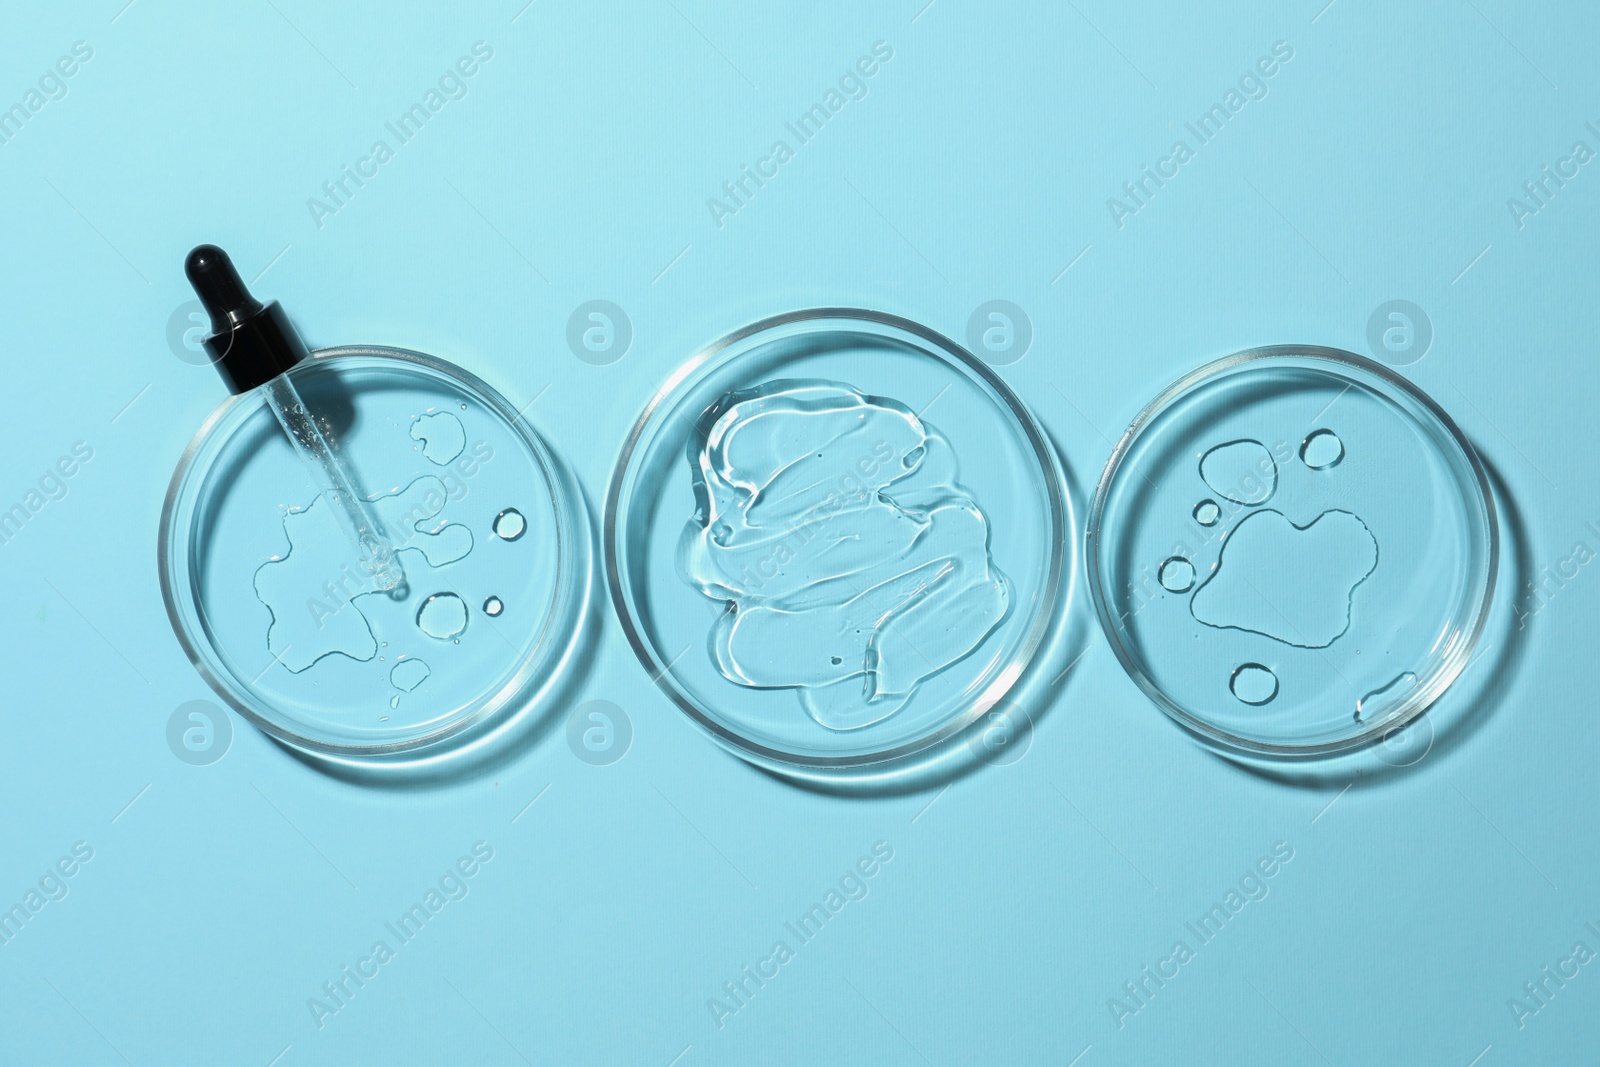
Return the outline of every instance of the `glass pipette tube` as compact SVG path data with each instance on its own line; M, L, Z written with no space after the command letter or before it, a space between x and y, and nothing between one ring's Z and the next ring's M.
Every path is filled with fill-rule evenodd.
M378 518L354 486L335 447L331 444L295 387L289 374L283 372L258 387L308 472L334 510L336 519L357 550L362 571L372 579L379 590L390 591L399 587L405 578L395 552L384 533Z
M336 519L356 549L362 569L382 592L400 588L405 579L394 549L373 509L356 488L358 483L342 459L336 438L332 439L297 389L289 371L310 354L277 301L264 305L251 295L225 252L214 245L201 245L190 252L184 268L212 320L213 332L204 342L225 382L236 394L258 389L290 441L299 459L334 511Z

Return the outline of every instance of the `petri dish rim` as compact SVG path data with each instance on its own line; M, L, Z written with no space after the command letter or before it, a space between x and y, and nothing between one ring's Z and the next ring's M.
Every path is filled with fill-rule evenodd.
M447 742L466 741L482 729L499 729L526 710L548 686L549 679L537 677L537 667L548 665L559 672L590 608L584 590L591 562L585 553L587 518L580 491L566 476L546 442L493 387L462 367L420 352L386 346L354 345L312 350L309 359L322 366L375 357L412 364L472 390L517 432L539 466L555 514L556 584L536 637L515 670L498 689L481 697L478 708L419 735L399 740L366 744L344 744L306 731L293 719L280 720L252 705L248 689L197 643L210 635L204 608L195 605L191 622L178 596L195 601L192 563L186 550L182 561L174 561L180 538L175 526L194 467L212 437L246 398L243 394L231 395L215 407L188 441L169 481L160 516L157 547L158 576L169 621L185 654L199 675L228 706L271 737L301 751L338 760L360 761L431 757ZM552 641L554 628L562 618L577 620L568 641ZM189 506L192 522L199 502Z
M933 749L964 731L1015 690L1068 606L1058 603L1066 576L1075 570L1077 541L1072 530L1072 511L1059 458L1041 426L1006 383L988 366L954 341L917 322L888 313L863 308L819 307L778 314L757 320L703 347L673 371L649 399L624 441L608 485L602 525L606 578L614 608L634 653L655 682L675 705L723 746L760 764L806 771L847 772L899 761ZM636 615L627 583L625 552L618 551L620 506L636 452L657 423L658 412L702 372L710 374L735 346L767 332L808 323L854 323L907 333L973 376L999 398L1006 414L1015 419L1040 466L1040 478L1046 488L1053 544L1043 596L1025 637L1013 655L1014 667L1001 672L968 708L938 729L910 742L862 754L815 756L773 748L753 741L728 728L700 708L695 699L672 681L669 663L662 662Z
M1286 759L1313 759L1337 755L1367 746L1403 729L1436 702L1462 672L1486 627L1497 582L1499 559L1499 522L1491 483L1478 455L1451 416L1423 390L1387 366L1357 354L1320 345L1283 344L1246 349L1219 358L1187 372L1146 404L1118 439L1096 485L1085 529L1085 560L1090 593L1101 628L1123 668L1150 700L1181 726L1206 741L1238 754ZM1099 533L1110 491L1123 464L1142 432L1175 402L1205 384L1263 361L1283 359L1326 364L1324 369L1351 379L1353 373L1371 376L1410 399L1436 420L1455 450L1478 493L1463 503L1478 506L1486 535L1486 561L1480 594L1469 619L1458 631L1439 664L1392 716L1341 739L1304 744L1277 743L1238 735L1195 716L1176 703L1146 673L1137 654L1119 637L1115 612L1104 588L1106 578L1101 566Z

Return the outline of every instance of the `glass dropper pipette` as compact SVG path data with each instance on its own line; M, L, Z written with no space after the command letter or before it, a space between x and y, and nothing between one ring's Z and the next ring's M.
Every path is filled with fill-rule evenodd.
M201 245L192 250L185 262L185 272L212 320L212 335L204 341L217 368L233 392L260 391L322 495L327 498L337 520L358 552L361 568L382 592L397 590L405 580L394 549L375 514L359 491L338 450L301 396L287 371L309 353L276 300L264 305L251 296L226 253L215 245Z

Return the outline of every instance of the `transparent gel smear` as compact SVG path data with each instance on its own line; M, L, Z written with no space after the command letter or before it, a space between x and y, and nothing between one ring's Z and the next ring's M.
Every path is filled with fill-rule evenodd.
M968 656L1004 618L1012 601L1010 583L988 556L989 520L959 478L957 457L944 435L896 400L864 395L847 385L823 380L777 380L723 397L705 433L691 442L689 454L697 507L680 543L679 566L685 578L707 597L724 605L710 627L709 650L722 677L745 687L794 689L806 713L830 730L854 730L875 724L898 712L922 681Z
M869 311L817 310L781 316L738 331L684 362L623 444L606 503L609 588L629 642L652 678L686 715L743 758L783 774L888 773L904 758L953 747L992 705L1032 679L1028 667L1053 654L1078 542L1056 457L1026 410L987 366L929 330ZM522 610L508 595L504 619Z

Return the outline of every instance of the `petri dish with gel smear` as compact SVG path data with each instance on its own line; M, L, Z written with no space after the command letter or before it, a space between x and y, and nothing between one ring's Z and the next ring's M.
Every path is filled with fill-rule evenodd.
M1237 353L1190 372L1150 403L1119 441L1102 475L1091 508L1086 548L1090 587L1103 629L1129 675L1160 708L1186 728L1224 748L1265 756L1299 757L1335 754L1388 736L1434 704L1467 665L1485 624L1496 578L1498 533L1492 492L1476 453L1444 411L1406 379L1362 356L1315 346L1276 346Z
M587 519L575 485L539 436L497 392L460 368L425 355L388 347L322 349L287 372L328 438L363 479L360 489L394 545L406 579L398 590L381 590L361 567L329 504L304 470L258 390L235 395L216 410L192 440L171 482L161 523L160 575L169 615L186 652L209 683L229 704L275 738L300 750L338 759L422 758L463 745L515 720L570 662L588 597L591 554Z
M625 443L609 488L605 519L606 566L614 604L639 660L681 709L724 745L755 764L810 772L878 766L926 750L963 731L1011 690L1040 649L1069 592L1074 536L1059 463L1030 414L994 373L954 343L912 322L870 311L819 308L761 321L718 342L678 369L650 402Z

